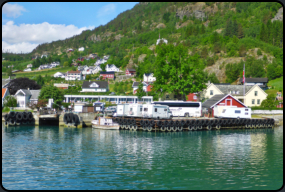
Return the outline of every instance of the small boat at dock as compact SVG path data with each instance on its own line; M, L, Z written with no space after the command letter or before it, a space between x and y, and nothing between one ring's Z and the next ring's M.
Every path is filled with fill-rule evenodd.
M97 119L93 120L92 120L91 124L92 122L92 128L100 129L111 130L119 130L120 125L118 123L114 123L112 119L113 118L103 117L98 117Z

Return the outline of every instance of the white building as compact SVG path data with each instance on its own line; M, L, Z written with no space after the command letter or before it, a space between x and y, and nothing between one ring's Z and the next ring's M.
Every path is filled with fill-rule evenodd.
M60 63L58 62L54 62L50 64L51 67L55 67L60 65Z
M32 64L28 64L27 67L28 68L32 68L33 67Z
M47 59L48 55L41 55L41 58L46 57Z
M27 69L22 70L26 72L27 71L32 71L31 68L27 68Z
M107 92L109 90L108 86L108 82L106 81L92 81L88 80L90 81L84 81L82 87L82 91L80 92Z
M55 78L60 78L58 77L62 78L65 78L65 74L64 74L60 72L56 72L54 75Z
M28 103L32 103L37 104L39 95L40 94L40 90L33 90L25 89L21 89L16 92L15 96L17 100L17 105L18 107L22 107L26 108Z
M109 64L111 65L107 64L105 68L106 71L109 72L119 72L119 68L118 68L113 64Z
M152 82L156 81L156 77L153 76L153 73L145 73L143 77L143 81L148 82Z
M84 80L83 76L81 71L69 71L66 73L65 80Z
M84 47L81 47L77 50L80 51L84 51Z
M166 43L167 45L168 41L166 39L162 38L160 39L158 39L156 43L157 46L160 42Z
M100 65L106 63L108 61L105 59L99 59L93 64L96 65Z
M102 70L100 67L101 66L96 66L93 70L93 74L98 73L99 71L103 71Z

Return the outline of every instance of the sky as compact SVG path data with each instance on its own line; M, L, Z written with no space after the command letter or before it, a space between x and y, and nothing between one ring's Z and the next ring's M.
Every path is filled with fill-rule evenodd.
M29 53L40 44L45 43L49 43L53 41L62 40L79 34L83 31L89 29L91 30L101 25L104 25L115 18L121 13L134 7L139 2L61 2L9 2L2 5L2 51L7 52L5 51L16 53Z

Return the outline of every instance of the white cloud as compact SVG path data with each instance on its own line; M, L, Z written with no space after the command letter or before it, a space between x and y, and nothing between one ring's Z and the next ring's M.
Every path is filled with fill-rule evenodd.
M7 42L3 41L2 42L2 51L6 52L8 49L8 52L19 53L29 53L35 48L39 45L38 44L28 43L30 42L25 42L14 44L8 44Z
M112 14L112 12L114 12L116 8L116 5L114 4L109 4L100 8L97 14L97 17L101 17L107 15Z
M9 21L4 25L2 25L2 49L7 49L8 46L14 52L30 52L23 48L26 44L30 51L31 47L35 46L35 47L39 44L44 43L48 43L53 41L62 40L79 34L83 31L89 29L94 29L94 26L85 27L79 28L73 25L55 24L50 24L46 22L39 24L25 24L15 25L13 21ZM20 46L22 48L17 48L16 45ZM3 41L7 43L3 45Z
M17 4L11 4L7 3L3 5L2 9L2 13L6 14L7 17L13 17L15 18L20 16L21 15L23 14L20 12L25 11L27 10L24 7Z

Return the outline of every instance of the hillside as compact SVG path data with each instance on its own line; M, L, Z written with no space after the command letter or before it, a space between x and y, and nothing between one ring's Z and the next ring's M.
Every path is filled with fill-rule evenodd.
M138 77L142 78L143 73L153 72L155 68L154 64L156 59L156 42L159 37L167 39L168 43L176 45L183 44L188 51L189 55L197 58L196 62L202 65L205 72L216 74L212 80L217 79L221 82L226 82L233 83L241 75L244 61L246 66L246 77L267 77L270 79L276 79L284 74L279 72L283 70L283 9L280 3L272 2L250 2L246 3L240 2L192 2L188 3L184 2L179 2L151 3L145 2L143 3L138 3L135 7L120 14L106 25L98 27L93 30L87 30L73 37L49 43L41 44L28 55L31 57L43 54L48 54L54 60L60 61L62 65L66 61L70 63L72 59L76 59L80 55L78 51L71 53L66 53L69 48L76 50L80 47L85 47L85 50L80 54L83 56L93 53L97 53L101 57L104 55L111 55L107 63L114 64L123 69L127 67L137 69L137 73ZM93 63L85 61L82 63L90 65Z

